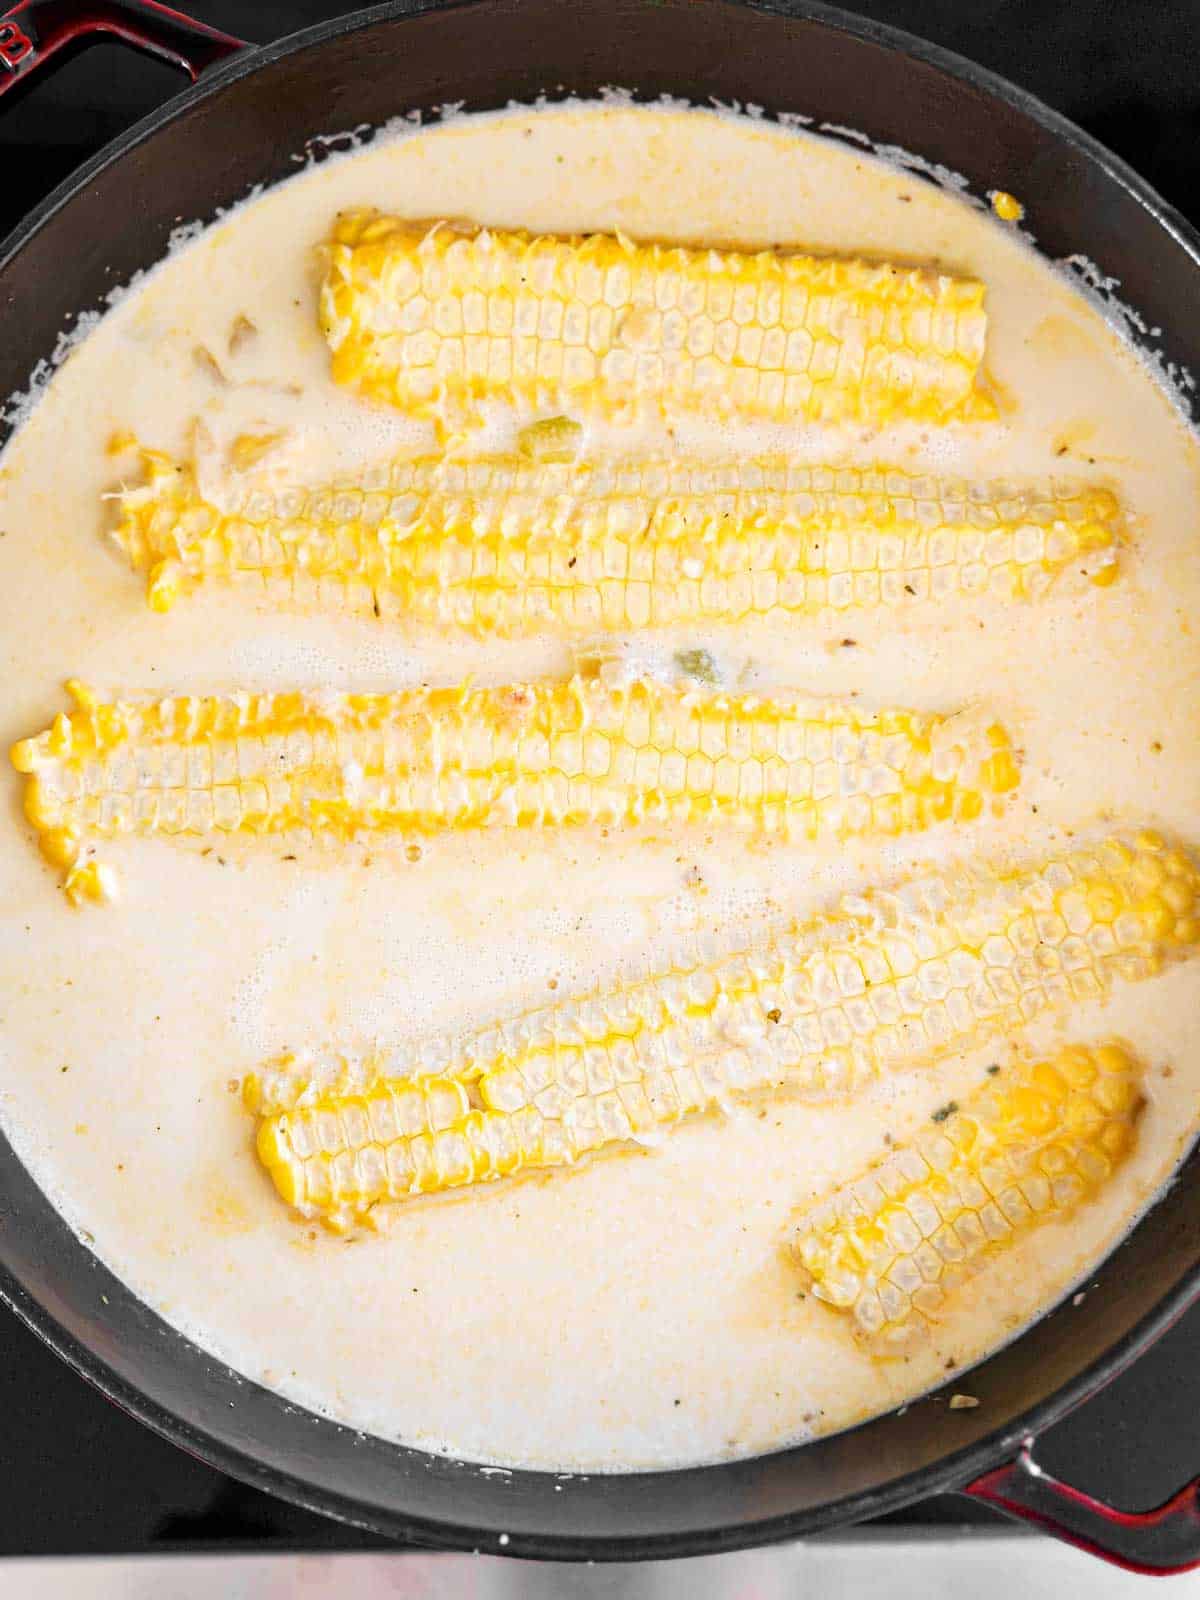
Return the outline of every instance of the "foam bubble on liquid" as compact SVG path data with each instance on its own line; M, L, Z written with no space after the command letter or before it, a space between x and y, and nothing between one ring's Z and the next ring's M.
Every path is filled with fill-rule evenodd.
M312 942L319 894L316 880L310 880L294 888L287 897L285 915L279 921L283 931L264 945L238 983L230 1002L230 1013L233 1030L251 1056L259 1059L280 1049L279 1027L272 1015L272 1002L282 980L282 969L293 959L300 941Z
M342 392L292 392L282 388L268 389L258 382L227 387L204 408L193 432L197 488L204 499L227 515L236 515L250 502L289 519L298 490L386 486L395 460L435 452L432 426L410 420L395 410L366 404ZM265 447L251 468L240 470L234 465L236 442L245 435L262 439Z
M414 686L422 680L423 666L398 631L376 630L358 633L349 652L337 618L305 619L308 625L302 635L291 617L281 620L266 617L259 631L239 637L229 656L229 672L234 681L312 691L387 692Z
M489 948L484 968L464 962L463 948L448 930L426 926L418 942L412 938L411 906L407 915L399 911L379 917L373 930L373 946L392 952L378 981L369 989L346 996L338 1014L338 1035L385 1047L455 1036L471 1028L485 1027L545 1002L548 981L559 965L532 936Z

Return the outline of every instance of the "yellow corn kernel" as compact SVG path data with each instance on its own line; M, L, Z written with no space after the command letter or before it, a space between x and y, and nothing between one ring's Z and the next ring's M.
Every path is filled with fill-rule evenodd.
M680 1121L754 1094L780 1089L821 1098L849 1094L887 1071L909 1068L1108 993L1117 980L1134 981L1196 951L1196 937L1153 933L1140 919L1144 851L1117 836L1016 871L974 865L850 897L831 913L780 927L751 946L723 954L701 946L656 976L629 981L591 999L539 1009L469 1036L400 1046L362 1058L336 1055L302 1067L288 1059L270 1064L257 1079L251 1107L270 1120L312 1100L356 1101L375 1083L434 1076L459 1082L470 1095L472 1122L455 1149L488 1177L502 1172L480 1153L491 1139L517 1167L564 1165L592 1151L656 1137ZM1126 1068L1119 1046L1087 1052L1087 1073L1080 1069L1081 1051L1012 1082L1007 1124L1030 1133L1060 1123L1089 1128L1131 1105L1096 1091L1092 1078L1115 1083ZM311 1188L294 1175L308 1153L292 1153L286 1194L301 1193L306 1215L332 1215L343 1225L397 1194L390 1183L369 1187L356 1167L335 1194L320 1169ZM1109 878L1118 912L1111 924L1080 922L1078 884ZM950 1117L942 1130L952 1147L974 1160L988 1150L986 1125L968 1117ZM1190 865L1175 876L1200 894L1200 874ZM438 1185L436 1160L420 1181L424 1190Z
M47 827L39 836L39 844L43 855L51 864L64 869L72 869L76 864L80 855L81 844L78 832L71 828ZM37 826L36 820L32 813L27 813Z
M185 590L186 576L182 562L172 559L155 561L148 570L147 598L150 609L163 614L170 610Z
M1023 219L1025 212L1023 204L1011 194L1002 190L996 190L991 192L990 199L992 208L996 216L1001 220L1009 222L1017 222Z
M766 250L757 253L647 245L605 235L558 237L410 223L365 210L340 215L327 247L319 317L332 352L335 380L414 415L475 421L478 401L492 397L542 409L570 406L621 418L641 405L770 419L883 422L902 417L937 423L995 414L976 384L986 333L983 284L922 269Z
M232 467L239 472L247 472L255 466L279 444L284 435L279 432L271 432L263 434L242 433L234 439L230 448L229 457Z
M1118 563L1114 560L1099 563L1091 572L1089 576L1090 583L1095 587L1104 588L1112 586L1116 581L1119 574Z
M114 869L108 865L92 859L71 867L64 877L64 890L70 902L77 906L87 902L102 904L110 903L117 898L118 882Z
M806 1214L794 1239L794 1253L817 1298L850 1313L855 1332L883 1353L899 1353L943 1312L952 1294L998 1250L1012 1245L1022 1231L1068 1217L1080 1204L1093 1197L1132 1148L1142 1105L1142 1068L1126 1047L1111 1044L1093 1049L1075 1045L1051 1062L1019 1063L983 1087L960 1107ZM1082 1062L1089 1069L1085 1083L1079 1069Z
M813 837L921 830L955 814L973 816L1002 789L990 778L999 755L977 719L747 695L645 678L612 682L603 665L590 675L496 688L457 688L318 697L296 693L168 698L154 702L85 703L57 717L49 730L14 747L12 762L30 777L25 808L50 858L72 867L87 841L129 834L277 834L296 829L344 840L368 831L411 832L484 827L715 820L767 832Z
M161 611L201 583L246 586L273 605L338 610L502 634L552 627L568 633L697 622L735 622L972 598L1039 597L1062 571L1102 546L1115 576L1121 536L1118 502L1108 490L1063 484L1022 488L913 476L891 468L812 468L775 456L743 461L549 460L537 453L567 447L558 417L519 456L397 461L378 490L347 484L275 495L253 490L217 506L202 497L193 467L144 451L144 482L123 492L114 538L135 569L148 575L150 604Z
M1010 792L1019 785L1019 770L1011 749L998 752L989 758L986 764L986 769L988 786L997 794Z
M431 1078L418 1081L374 1082L361 1095L318 1098L263 1119L255 1141L259 1159L288 1203L303 1209L312 1195L321 1195L332 1225L340 1211L353 1212L385 1196L393 1198L470 1180L452 1164L469 1103L465 1088L452 1080Z
M78 679L73 678L66 680L65 688L76 706L82 710L89 711L95 710L99 703L99 698L93 689Z

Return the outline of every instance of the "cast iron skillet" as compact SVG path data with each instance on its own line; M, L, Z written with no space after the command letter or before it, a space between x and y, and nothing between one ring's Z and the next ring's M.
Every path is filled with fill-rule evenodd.
M977 67L907 36L803 0L399 0L256 50L146 0L26 0L0 22L0 94L17 87L51 54L104 32L172 61L203 81L110 146L47 199L0 248L0 397L20 388L75 315L164 253L170 231L296 169L291 158L313 136L459 100L475 110L618 84L638 93L751 104L852 128L963 172L978 195L996 186L1018 192L1039 245L1053 258L1082 253L1120 281L1122 294L1161 335L1165 357L1200 373L1200 238L1129 169L1045 106ZM232 1475L319 1511L423 1545L544 1557L625 1560L706 1553L786 1539L895 1509L931 1493L962 1489L1098 1554L1148 1572L1200 1564L1200 1479L1151 1514L1120 1514L1039 1473L1030 1456L1031 1439L1144 1351L1200 1293L1200 1153L1196 1149L1169 1193L1102 1266L1082 1303L1068 1302L970 1374L978 1410L948 1413L944 1394L806 1447L704 1469L565 1479L526 1470L503 1476L366 1437L302 1411L235 1374L154 1316L72 1235L0 1137L0 1294L71 1366L147 1425Z

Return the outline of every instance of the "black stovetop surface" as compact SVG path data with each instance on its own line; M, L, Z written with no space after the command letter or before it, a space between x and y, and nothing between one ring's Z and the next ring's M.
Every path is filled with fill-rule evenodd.
M84 1384L6 1311L0 1312L0 1555L140 1551L197 1548L352 1549L386 1547L386 1542L289 1505L233 1481L151 1434ZM1200 0L1074 0L1071 5L1032 0L846 0L848 8L914 32L975 59L1040 95L1127 159L1187 216L1200 219ZM1158 1504L1200 1469L1200 1310L1197 1305L1147 1357L1041 1439L1036 1455L1045 1468L1086 1490L1130 1508ZM0 107L0 236L86 156L176 91L180 82L169 69L111 45L99 45L68 63L11 107ZM259 43L349 10L334 0L175 0L208 23ZM943 1497L884 1520L895 1523L948 1525L989 1521L991 1514L955 1497Z

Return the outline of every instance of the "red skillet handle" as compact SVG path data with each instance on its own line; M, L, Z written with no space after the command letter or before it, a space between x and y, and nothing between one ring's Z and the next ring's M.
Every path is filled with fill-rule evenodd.
M1124 1569L1147 1575L1172 1575L1200 1567L1200 1477L1158 1508L1142 1513L1122 1512L1044 1473L1033 1460L1031 1439L1014 1461L984 1474L961 1492Z
M194 82L207 67L248 46L246 42L216 30L154 0L23 0L0 17L0 96L22 84L63 48L105 37L116 38L184 70Z

